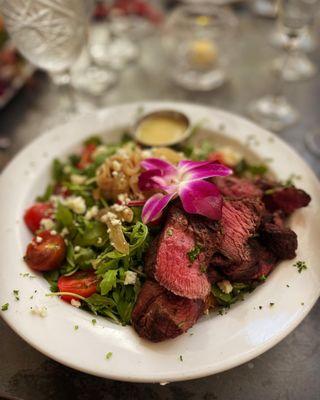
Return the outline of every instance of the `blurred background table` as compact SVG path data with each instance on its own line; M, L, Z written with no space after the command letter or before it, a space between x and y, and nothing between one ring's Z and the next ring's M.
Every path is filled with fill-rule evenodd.
M300 399L315 400L320 399L320 381L319 377L320 359L320 302L297 329L278 345L266 353L250 362L232 370L196 381L173 383L166 386L143 384L124 383L93 377L70 369L50 360L29 346L0 320L0 396L16 397L23 400L106 399L198 399L209 400L232 399L296 400ZM232 49L232 79L216 91L204 93L188 92L172 84L166 74L166 67L157 34L142 42L141 58L138 64L128 67L122 75L120 83L112 90L98 100L85 97L76 98L79 110L85 112L94 105L98 107L143 100L166 100L187 101L222 108L245 116L247 104L252 100L264 94L270 82L269 63L278 52L268 44L269 35L274 26L274 21L255 18L240 10L238 14L240 22L238 40ZM72 117L63 111L59 102L61 98L47 77L41 73L37 73L34 79L0 114L0 138L9 137L13 144L5 151L0 151L0 170L4 167L21 148L50 128ZM307 151L304 144L304 136L307 131L319 129L320 123L319 102L320 90L320 75L313 79L299 83L286 84L287 95L300 112L299 123L282 133L281 137L293 146L320 177L320 162ZM314 61L320 65L320 53L319 48L312 56Z

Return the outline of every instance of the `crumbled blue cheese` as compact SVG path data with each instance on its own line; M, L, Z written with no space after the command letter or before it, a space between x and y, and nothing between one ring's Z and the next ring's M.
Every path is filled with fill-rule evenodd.
M43 218L42 220L41 218L40 224L41 228L45 230L49 230L53 229L55 225L52 219L48 218Z
M69 233L69 232L68 228L64 227L61 232L62 233L60 233L62 237L64 237L68 235Z
M75 246L74 248L74 252L76 252L76 253L80 251L81 247L80 249L80 246Z
M117 204L117 203L113 205L109 208L115 211L116 212L121 212L125 210L127 208L123 205L121 204Z
M96 217L99 211L98 207L96 206L91 207L88 211L87 211L85 215L85 219L90 220Z
M86 204L84 199L80 196L71 196L67 198L66 197L64 204L73 211L77 214L84 214L86 211Z
M70 177L70 179L72 183L77 185L81 185L85 183L87 178L85 176L74 174L73 173Z
M136 282L137 277L137 273L132 271L126 271L125 276L124 285L134 285Z
M31 307L31 312L33 315L37 315L43 318L47 316L47 308L43 306L33 306L35 307Z
M38 237L37 235L35 239L37 243L41 243L43 240L43 238L39 236Z
M118 196L118 200L123 204L128 204L130 201L130 199L127 194L119 194Z
M52 231L51 229L50 234L53 236L57 235L57 231L53 230Z
M232 292L233 288L229 280L224 280L217 283L217 284L220 289L223 293L228 294Z
M71 305L77 308L79 308L81 306L81 302L80 301L75 299L71 299Z

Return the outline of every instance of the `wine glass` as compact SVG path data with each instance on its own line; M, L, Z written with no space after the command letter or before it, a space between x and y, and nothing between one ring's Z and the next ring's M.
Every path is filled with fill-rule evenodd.
M263 97L250 103L248 108L248 112L251 118L266 128L278 133L285 128L295 123L298 118L298 113L284 95L284 84L282 72L286 67L287 59L283 59L283 64L281 68L273 68L271 72L273 73L273 86L270 94Z
M298 81L310 78L314 76L317 70L315 65L305 53L303 45L308 37L311 26L313 22L313 11L316 1L317 0L282 0L279 4L279 8L278 29L281 33L283 38L283 44L282 46L288 54L285 54L278 59L275 60L274 67L280 69L284 80L291 81ZM285 59L286 68L282 68Z
M141 40L149 35L153 32L153 26L161 22L162 14L159 8L159 3L141 0L123 0L107 1L105 0L98 3L98 17L93 25L92 33L93 39L90 47L91 53L96 63L103 66L105 65L116 70L122 70L130 63L135 62L138 58L140 51L139 44Z
M91 65L86 65L82 71L78 70L73 74L70 69L75 63L81 53L86 51L89 16L88 11L88 3L84 0L0 0L0 10L4 18L6 27L15 45L25 58L38 67L48 71L55 83L69 83L76 88L91 94L101 94L117 80L114 72L99 69Z

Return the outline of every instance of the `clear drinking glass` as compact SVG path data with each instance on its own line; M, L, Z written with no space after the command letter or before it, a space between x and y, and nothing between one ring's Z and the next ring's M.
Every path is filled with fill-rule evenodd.
M280 69L284 80L291 81L296 81L308 79L314 76L317 70L316 66L314 64L304 52L303 44L309 36L310 28L313 22L313 15L315 0L280 0L279 7L278 31L280 31L283 37L283 43L282 47L286 53L274 62L274 67ZM282 67L285 59L285 68Z
M254 101L249 104L248 111L251 118L258 123L271 131L278 132L295 123L298 118L298 114L295 109L283 94L283 81L280 70L273 70L274 80L272 93ZM285 68L284 64L283 68Z
M88 3L84 0L0 0L0 10L4 18L6 27L15 45L25 58L35 65L49 72L55 83L71 83L74 87L92 94L99 94L106 90L116 79L115 74L108 71L98 70L95 66L87 65L83 71L77 70L75 74L69 72L81 53L86 51L89 16L88 12Z
M99 4L105 10L106 18L100 18L92 24L92 42L90 47L91 53L95 61L98 65L111 67L116 70L122 70L130 63L135 62L138 58L140 51L140 41L154 32L154 25L160 22L162 14L159 5L159 1L143 1L127 0L117 1L105 0Z
M163 44L168 56L171 77L178 85L190 90L198 90L202 91L211 90L221 86L226 80L228 76L228 63L229 49L234 38L233 35L237 22L233 14L228 10L212 5L211 2L199 0L196 4L190 4L177 7L169 17L166 25L163 40Z
M310 18L309 23L301 33L298 39L296 44L298 48L302 51L306 52L310 52L314 51L317 45L316 30L316 16L319 6L319 0L301 0L305 5L304 10L309 13ZM279 48L283 48L287 45L288 41L288 37L284 31L282 24L278 24L277 29L272 32L271 37L271 43L275 46Z

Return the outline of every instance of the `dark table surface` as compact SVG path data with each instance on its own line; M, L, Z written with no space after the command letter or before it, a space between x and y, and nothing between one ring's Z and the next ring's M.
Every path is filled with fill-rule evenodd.
M103 399L202 399L206 400L235 399L298 400L302 399L315 400L320 399L320 380L319 376L320 360L320 305L319 301L301 325L277 346L250 362L226 372L194 381L174 383L164 386L149 384L124 383L98 378L72 370L47 358L28 345L0 320L0 397L11 396L26 400ZM203 93L190 93L174 86L166 75L167 69L160 50L158 37L149 38L143 45L139 64L131 66L122 74L120 83L111 91L101 98L96 106L105 106L139 100L165 100L190 101L222 108L245 115L247 103L256 97L266 93L270 88L271 79L269 71L270 63L277 53L268 43L269 34L274 27L274 22L250 17L249 14L241 14L239 31L233 47L227 50L232 53L233 61L230 70L231 79L225 86L213 92ZM0 152L0 169L24 146L47 129L72 117L64 110L60 95L44 75L38 73L33 84L23 90L0 114L0 137L9 136L13 145L6 151ZM320 127L319 101L320 97L320 75L310 81L286 85L286 93L300 113L300 121L282 134L283 139L292 145L320 176L320 162L307 151L304 144L304 134ZM91 108L94 100L78 96L76 100L79 112ZM320 66L320 52L318 48L311 56Z

